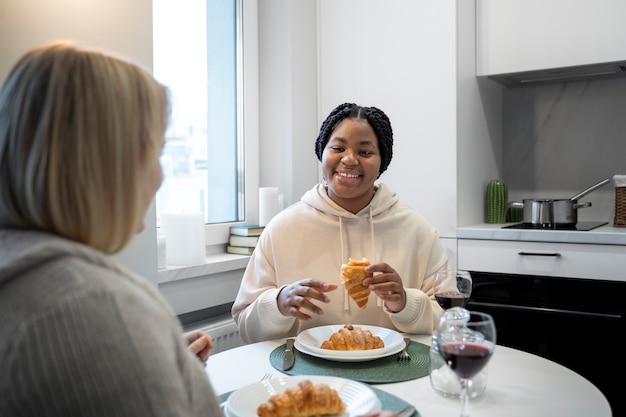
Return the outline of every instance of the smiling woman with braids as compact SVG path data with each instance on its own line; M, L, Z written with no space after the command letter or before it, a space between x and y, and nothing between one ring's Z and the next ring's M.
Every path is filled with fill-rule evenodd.
M246 269L232 312L243 340L249 342L293 336L308 328L330 324L355 323L379 326L415 334L431 334L442 312L432 292L435 271L447 267L447 258L434 227L424 216L400 202L396 194L383 184L375 182L388 167L392 158L393 132L387 114L375 107L363 107L350 102L335 107L323 123L315 144L315 152L322 165L324 183L316 185L297 202L276 215L265 228ZM355 304L341 278L343 263L366 258L372 263L364 269L367 276L362 284L370 293L363 308Z

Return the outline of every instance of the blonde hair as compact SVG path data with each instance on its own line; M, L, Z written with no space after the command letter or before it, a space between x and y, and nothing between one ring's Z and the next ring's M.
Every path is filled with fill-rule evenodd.
M156 81L148 71L121 58L99 51L78 47L68 42L56 42L31 49L17 62L0 91L0 227L37 229L53 233L96 248L107 253L115 253L127 245L142 224L145 206L141 195L145 187L143 177L147 164L161 152L169 114L168 90Z

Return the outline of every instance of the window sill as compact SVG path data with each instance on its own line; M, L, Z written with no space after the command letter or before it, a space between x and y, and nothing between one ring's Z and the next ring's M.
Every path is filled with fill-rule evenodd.
M244 255L239 255L224 253L207 255L205 264L200 265L180 266L169 266L158 271L158 282L159 284L182 280L191 278L195 278L213 274L241 269L245 269L248 263L250 256Z

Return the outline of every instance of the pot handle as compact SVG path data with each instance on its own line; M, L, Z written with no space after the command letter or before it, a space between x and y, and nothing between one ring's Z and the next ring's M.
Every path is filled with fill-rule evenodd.
M583 203L573 203L572 205L572 209L577 209L581 208L590 207L592 206L592 203L590 202L587 202Z
M594 185L571 197L570 200L575 202L584 196L585 196L591 192L610 182L610 178L607 178L602 181Z

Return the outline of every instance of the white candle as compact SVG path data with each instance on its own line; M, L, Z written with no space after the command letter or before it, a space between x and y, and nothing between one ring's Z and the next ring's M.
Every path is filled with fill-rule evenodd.
M279 196L277 187L260 187L259 190L259 226L266 226L273 216L279 212Z
M167 265L181 266L198 265L204 264L206 260L205 228L204 213L163 213L161 216L161 223L166 239L166 250Z

